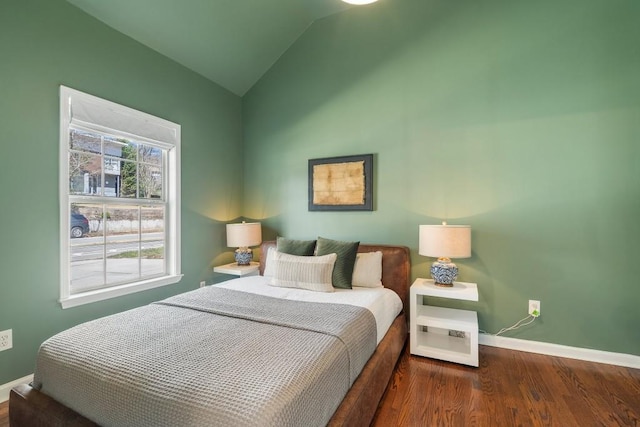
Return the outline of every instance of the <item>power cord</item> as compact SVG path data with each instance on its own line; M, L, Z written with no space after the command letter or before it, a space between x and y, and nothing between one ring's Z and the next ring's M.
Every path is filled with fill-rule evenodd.
M501 330L494 334L489 333L483 330L479 330L479 332L488 335L498 336L505 333L519 328L530 324L534 322L538 316L536 316L532 314L531 314L526 317L520 320L513 325L509 327L503 328ZM532 319L525 323L521 323L529 319Z

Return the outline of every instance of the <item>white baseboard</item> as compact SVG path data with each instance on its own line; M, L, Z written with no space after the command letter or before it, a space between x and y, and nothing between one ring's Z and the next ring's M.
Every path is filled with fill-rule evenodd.
M504 337L485 334L479 334L479 344L521 351L582 360L640 369L640 356L582 348L566 346L562 345Z
M33 379L33 374L21 378L13 381L3 385L0 385L0 403L4 402L8 400L10 395L10 390L15 386L25 383L30 383Z

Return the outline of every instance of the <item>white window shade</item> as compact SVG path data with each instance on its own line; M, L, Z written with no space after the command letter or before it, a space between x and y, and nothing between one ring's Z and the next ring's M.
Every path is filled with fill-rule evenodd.
M162 119L154 117L153 122L147 119L144 113L101 99L99 103L93 102L92 97L69 88L65 88L69 96L69 121L71 126L100 132L114 134L114 136L123 136L154 143L159 146L166 147L168 143L174 146L178 141L178 137L175 124L170 122L163 123Z

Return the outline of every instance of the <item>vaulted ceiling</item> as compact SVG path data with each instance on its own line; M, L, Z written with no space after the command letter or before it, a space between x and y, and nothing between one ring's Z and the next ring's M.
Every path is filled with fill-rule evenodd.
M71 3L115 29L198 73L238 95L243 96L310 25L315 20L352 7L338 0L85 0L67 0Z

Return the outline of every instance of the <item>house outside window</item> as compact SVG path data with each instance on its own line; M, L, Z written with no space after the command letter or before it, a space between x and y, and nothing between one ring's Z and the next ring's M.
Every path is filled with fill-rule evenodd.
M60 212L61 266L60 300L63 308L71 307L174 283L180 281L180 199L179 195L180 153L180 126L148 114L65 87L61 85L60 168Z

